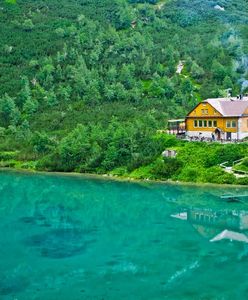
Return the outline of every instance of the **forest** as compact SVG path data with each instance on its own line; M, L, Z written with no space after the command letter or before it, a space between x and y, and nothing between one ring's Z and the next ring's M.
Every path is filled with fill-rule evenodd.
M248 3L244 0L190 0L59 0L0 0L0 154L1 166L7 166L38 170L109 174L139 178L166 179L185 181L247 184L247 180L238 180L233 176L225 173L217 166L227 158L231 161L248 156L247 145L200 145L178 141L169 136L157 134L157 130L165 130L169 118L183 118L192 107L205 98L226 96L228 91L235 95L248 92ZM171 146L179 149L178 159L161 159L161 152ZM176 71L180 62L183 66L182 72ZM206 162L206 157L212 160Z

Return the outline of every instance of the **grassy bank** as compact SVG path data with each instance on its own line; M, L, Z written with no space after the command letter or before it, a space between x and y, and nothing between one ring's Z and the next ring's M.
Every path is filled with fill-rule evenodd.
M237 160L248 157L247 143L239 144L225 144L193 142L179 141L175 137L162 134L158 134L151 139L157 147L147 159L144 158L131 161L126 160L124 165L123 163L110 165L106 168L100 163L93 168L89 169L85 168L85 156L78 160L71 158L70 162L64 160L62 155L57 151L50 153L36 156L35 160L31 154L31 159L17 151L4 151L0 152L0 167L6 167L23 170L29 170L55 172L66 172L87 173L105 175L127 179L140 180L175 181L197 183L230 184L248 185L248 177L242 177L238 178L233 174L226 173L220 166L221 163L226 162L231 166ZM163 158L161 154L165 149L170 150L172 149L177 151L177 156L174 158ZM82 148L78 147L76 153L68 152L79 158L82 153ZM247 160L245 158L242 168L246 168L246 164ZM125 160L119 160L120 163Z

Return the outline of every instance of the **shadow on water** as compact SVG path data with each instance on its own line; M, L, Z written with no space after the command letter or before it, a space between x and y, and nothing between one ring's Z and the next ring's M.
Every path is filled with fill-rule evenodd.
M38 201L35 205L31 215L19 218L20 223L25 226L32 226L32 230L39 233L31 236L24 239L24 244L29 247L36 249L40 254L41 256L56 259L62 259L82 254L88 249L89 245L96 241L96 234L98 231L98 226L88 226L79 220L74 210L61 204L53 205L50 204L46 201ZM50 230L45 232L40 233L40 228L45 228L50 228Z
M40 234L34 235L25 240L25 245L34 248L40 252L41 256L56 259L61 259L70 257L84 253L87 249L89 245L96 241L92 237L92 232L75 229L56 229Z
M27 278L21 273L25 273L21 270L16 269L11 272L9 271L4 274L0 275L0 295L4 296L11 295L19 293L23 291L29 286L29 282Z

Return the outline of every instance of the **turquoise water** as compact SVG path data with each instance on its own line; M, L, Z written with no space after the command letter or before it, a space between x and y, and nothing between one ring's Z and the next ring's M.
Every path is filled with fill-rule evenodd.
M181 186L144 183L140 184L116 182L91 178L67 177L52 175L32 175L10 172L0 172L0 299L22 300L37 299L92 299L96 300L145 299L248 299L248 203L225 203L219 197L224 193L245 194L246 189Z

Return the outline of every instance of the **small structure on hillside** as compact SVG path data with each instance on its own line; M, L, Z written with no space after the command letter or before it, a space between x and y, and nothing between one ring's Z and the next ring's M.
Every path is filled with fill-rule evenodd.
M162 154L162 156L168 158L168 157L171 158L175 158L177 155L177 151L175 150L165 150Z
M137 25L137 21L135 20L134 19L131 23L131 27L134 29Z
M184 66L184 62L183 61L179 61L178 65L177 66L176 72L177 74L181 74L183 70Z
M186 117L186 136L190 138L197 137L201 139L208 138L214 140L241 140L248 137L248 97L239 96L236 98L226 98L208 99L200 103L191 111L190 111Z

